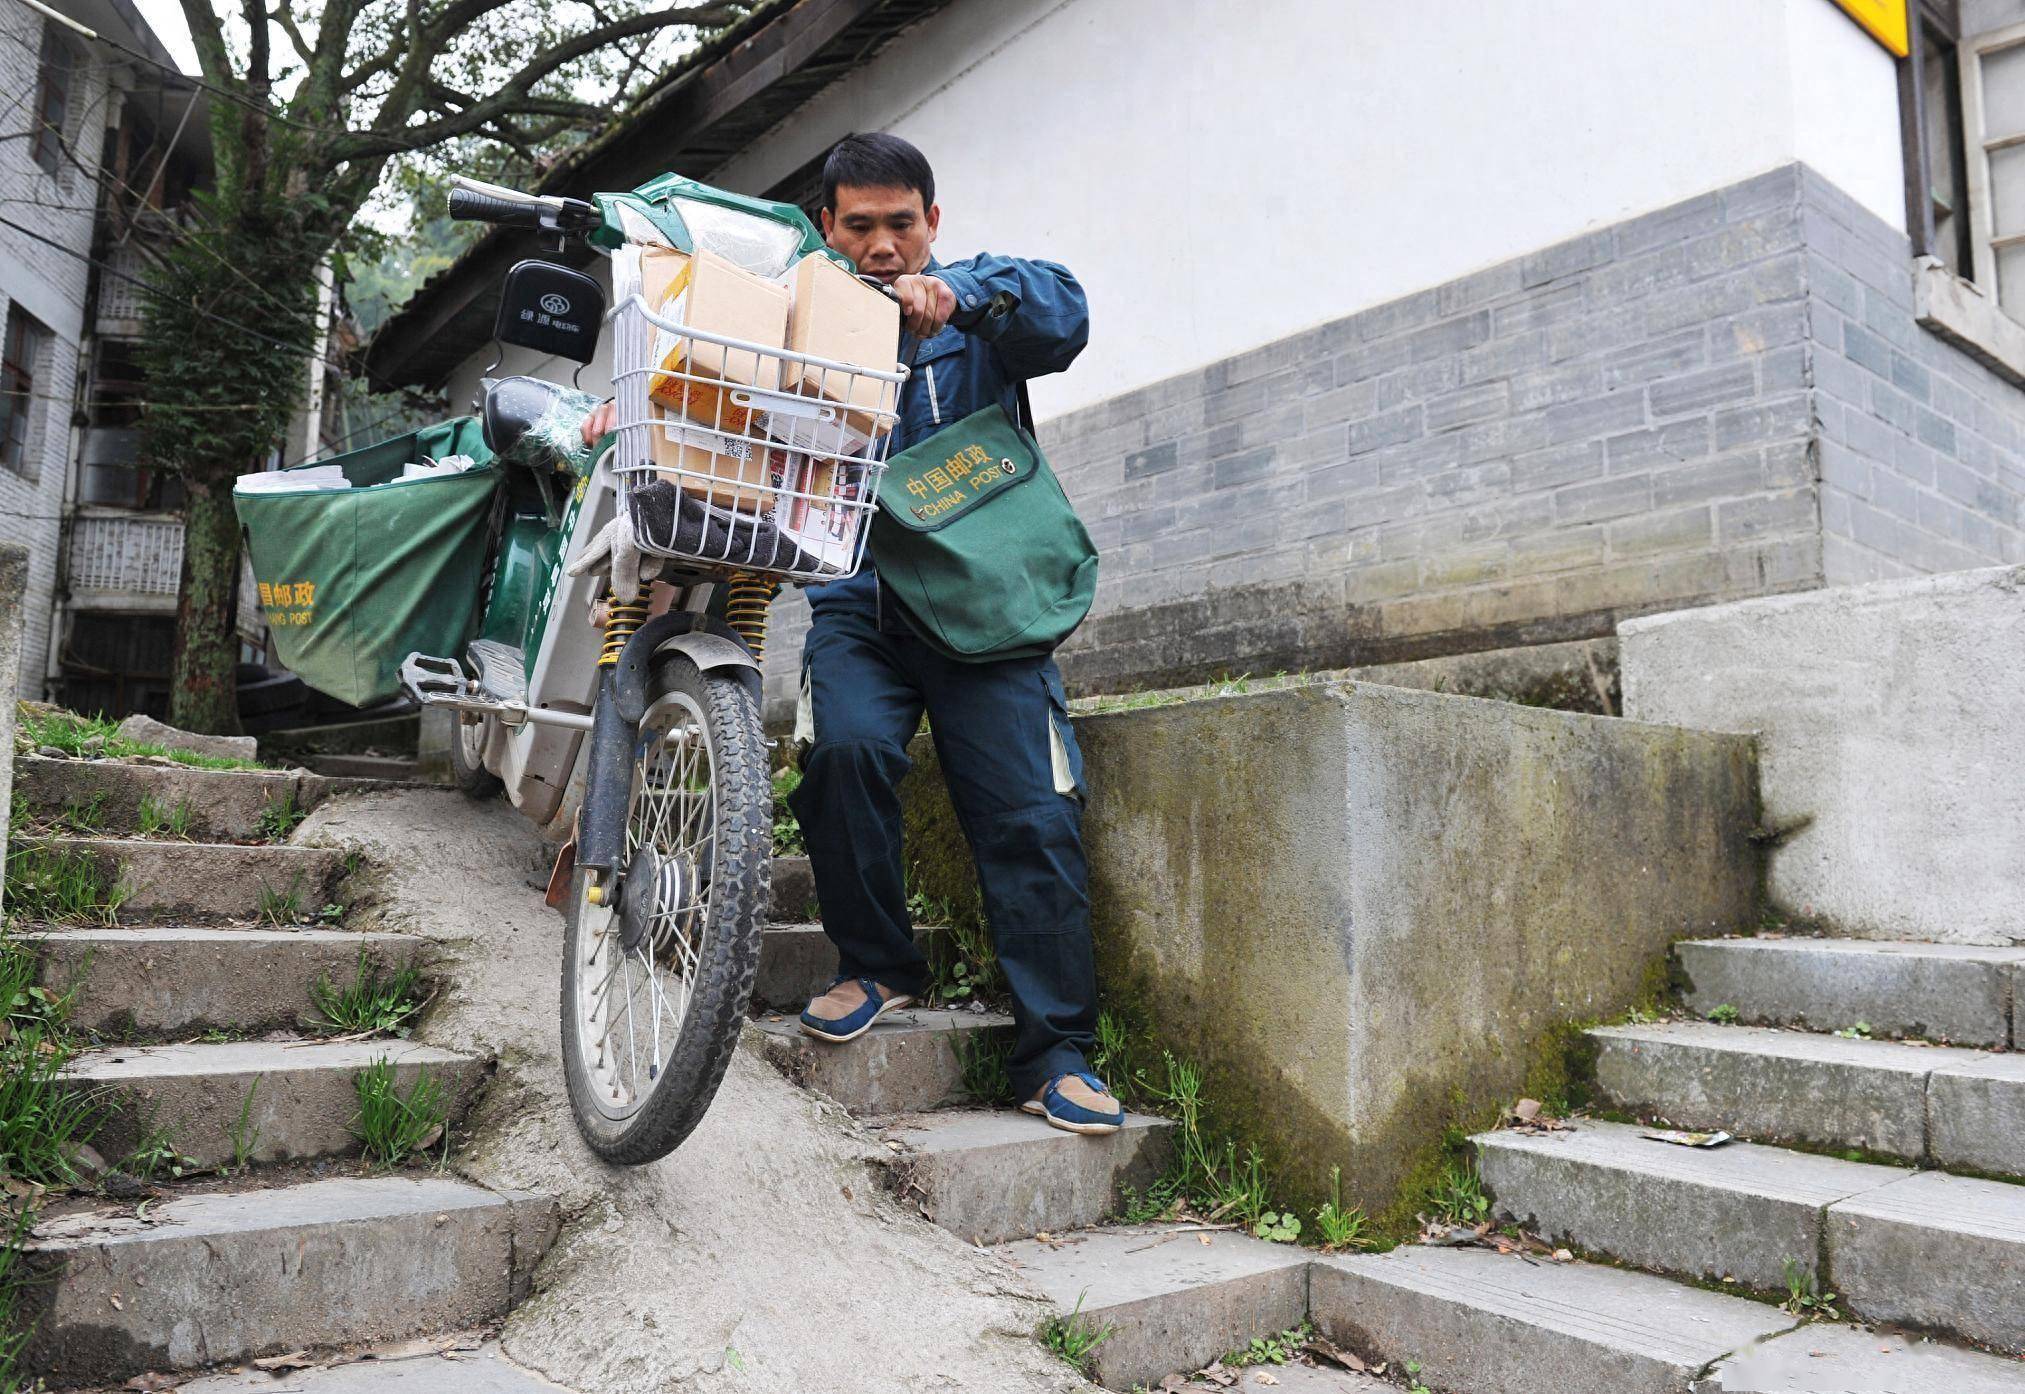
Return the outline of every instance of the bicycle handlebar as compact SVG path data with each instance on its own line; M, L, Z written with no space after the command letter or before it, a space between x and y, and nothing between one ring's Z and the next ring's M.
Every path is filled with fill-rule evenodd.
M546 210L541 204L503 199L464 188L454 188L449 192L448 208L451 219L480 221L511 226L539 228Z

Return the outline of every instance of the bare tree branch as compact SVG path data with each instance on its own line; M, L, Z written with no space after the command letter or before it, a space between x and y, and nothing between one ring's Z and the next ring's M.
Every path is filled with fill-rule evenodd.
M569 63L623 39L678 26L710 26L734 21L744 13L741 5L718 2L652 11L603 24L550 48L513 75L490 96L459 113L416 126L406 124L425 88L425 79L404 74L395 88L401 97L389 96L371 133L342 144L342 158L365 158L422 148L479 131L497 118L528 110L534 86Z
M217 85L231 84L235 78L220 21L207 0L181 0L180 7L186 20L199 61L200 72L207 81Z
M281 28L295 52L302 60L306 69L314 67L316 56L285 3L279 5L268 15L268 19Z

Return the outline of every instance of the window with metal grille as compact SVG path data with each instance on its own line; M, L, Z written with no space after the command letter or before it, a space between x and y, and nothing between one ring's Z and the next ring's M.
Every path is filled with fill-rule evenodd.
M0 352L0 464L19 474L35 477L29 445L36 370L49 332L16 304L9 305L5 327L4 352Z
M62 143L68 133L68 120L73 104L78 65L76 48L50 26L45 27L39 62L39 77L32 137L32 154L35 161L46 173L57 174L63 159Z

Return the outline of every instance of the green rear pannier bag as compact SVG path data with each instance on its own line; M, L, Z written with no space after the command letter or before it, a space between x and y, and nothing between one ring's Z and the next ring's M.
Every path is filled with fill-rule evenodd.
M262 606L280 660L310 687L353 705L366 706L399 694L398 666L410 652L456 657L473 633L482 592L487 529L500 479L475 417L463 417L312 464L339 466L351 488L301 492L236 491L234 496ZM404 464L464 455L479 462L467 471L401 480Z
M1086 616L1094 595L1099 567L1096 549L1037 445L1000 404L961 419L893 458L882 480L869 545L881 586L901 607L920 637L954 660L979 662L1046 655L1068 637Z

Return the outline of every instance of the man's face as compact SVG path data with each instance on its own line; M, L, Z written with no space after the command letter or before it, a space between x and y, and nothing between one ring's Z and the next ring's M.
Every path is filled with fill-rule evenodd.
M822 210L822 230L829 246L853 260L860 272L890 284L901 275L919 274L927 265L939 222L939 206L924 207L920 191L909 188L839 185L835 193L835 208Z

